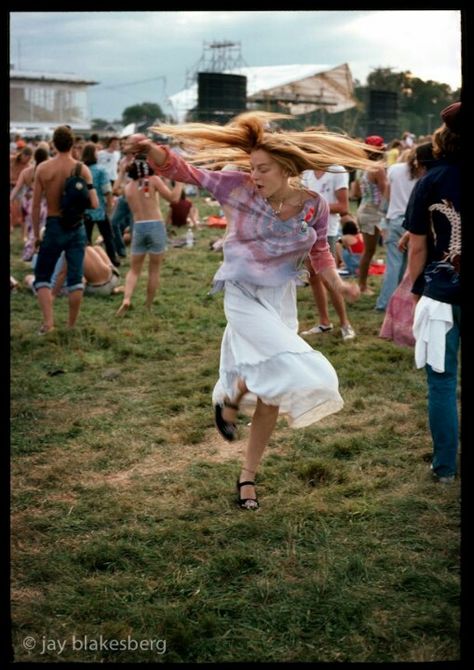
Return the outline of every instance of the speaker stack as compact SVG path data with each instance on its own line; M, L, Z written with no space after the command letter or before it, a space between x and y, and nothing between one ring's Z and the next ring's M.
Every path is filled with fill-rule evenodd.
M378 135L383 137L386 143L390 142L392 139L399 138L400 134L399 94L395 91L377 90L369 89L369 96L368 114L367 129L367 135Z
M199 72L198 77L198 105L194 115L199 121L208 122L226 123L233 117L246 110L247 92L247 76L219 73Z

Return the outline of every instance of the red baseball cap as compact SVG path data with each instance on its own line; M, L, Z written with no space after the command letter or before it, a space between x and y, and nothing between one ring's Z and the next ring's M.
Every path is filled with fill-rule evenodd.
M375 135L372 135L365 138L365 144L381 148L385 146L385 143L383 137Z

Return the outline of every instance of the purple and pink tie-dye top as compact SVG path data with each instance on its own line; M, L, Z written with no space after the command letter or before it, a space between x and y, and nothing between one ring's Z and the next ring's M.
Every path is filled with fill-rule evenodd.
M320 272L329 267L336 267L327 242L327 232L329 208L325 200L317 194L308 197L301 212L286 220L281 220L257 191L249 175L240 171L214 171L192 166L167 147L161 146L169 154L164 164L159 166L149 159L150 164L154 171L165 177L204 188L220 203L227 222L227 229L223 247L224 260L214 277L214 283L228 280L249 282L256 285L274 287L285 283L291 279L297 279L305 258L309 254L314 271Z

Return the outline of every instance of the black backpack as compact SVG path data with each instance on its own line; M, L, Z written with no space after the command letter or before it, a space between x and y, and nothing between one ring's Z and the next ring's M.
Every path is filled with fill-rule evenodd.
M61 221L62 226L67 230L71 230L80 226L84 218L84 213L86 209L91 208L91 204L89 192L89 185L84 178L80 176L82 163L78 162L70 176L66 179L63 192L60 199Z

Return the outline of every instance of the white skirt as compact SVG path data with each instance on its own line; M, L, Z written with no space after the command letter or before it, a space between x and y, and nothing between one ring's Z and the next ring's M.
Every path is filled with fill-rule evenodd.
M285 417L292 428L305 427L341 409L344 404L338 390L338 378L333 366L321 353L316 351L297 334L298 329L296 295L296 285L293 280L284 285L276 287L263 287L241 282L225 281L224 307L227 323L221 346L219 377L212 394L213 404L222 402L225 396L232 398L237 395L237 382L239 378L244 380L249 391L242 399L240 409L247 414L252 414L258 397L266 404L279 406L279 414Z

